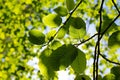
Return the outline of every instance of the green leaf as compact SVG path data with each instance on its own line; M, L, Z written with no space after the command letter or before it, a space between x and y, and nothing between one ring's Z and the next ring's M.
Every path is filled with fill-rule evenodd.
M103 78L102 80L116 80L115 77L115 75L113 74L106 74Z
M56 14L48 14L47 16L43 17L43 19L42 20L45 25L50 27L53 28L60 26L60 25L62 21L62 20L60 16Z
M120 41L120 31L117 31L113 33L112 34L109 38L108 41L108 47L111 48L115 48L120 47L120 43L119 45Z
M74 0L66 0L66 4L68 11L70 11L74 9L75 5L75 4Z
M55 50L59 47L62 46L61 42L57 40L55 40L50 44L50 48L53 50Z
M44 76L45 80L49 79L49 78L54 76L54 71L53 71L49 62L50 58L49 60L49 56L52 54L52 50L48 48L47 48L41 53L40 57L39 62L40 73Z
M77 48L75 46L71 45L71 44L65 45L65 47L63 47L63 49L61 51L62 51L62 53L64 54L60 60L60 63L61 65L60 65L60 69L64 69L67 68L68 66L71 65L73 61L74 61L77 55L78 55ZM62 51L63 50L63 51Z
M66 33L65 29L63 28L61 28L56 37L60 39L64 38L64 37Z
M77 75L75 78L75 80L91 80L91 78L87 75Z
M41 53L40 58L41 63L45 65L47 69L49 69L53 71L58 71L60 69L64 69L68 67L73 61L76 57L77 55L77 48L70 44L68 45L62 45L62 46L57 48L57 49L54 50L46 49Z
M117 77L115 78L119 78L120 76L120 66L115 66L111 68L111 73L115 75ZM118 80L120 79L118 79L116 79Z
M79 74L79 73L83 73L86 68L86 59L85 55L82 51L78 49L78 55L71 65L71 66L75 72Z
M51 30L46 34L47 38L46 36L47 40L50 40L52 36L53 38L54 34L55 36L56 30Z
M60 6L54 9L54 10L58 15L62 16L66 16L68 13L66 8L62 6Z
M39 45L44 43L45 41L45 36L40 30L32 29L34 30L30 30L29 33L29 37L28 38L31 43Z
M73 17L72 19L71 17L71 21L68 23L69 27L69 33L72 38L79 39L84 37L86 33L86 25L83 19L79 17Z

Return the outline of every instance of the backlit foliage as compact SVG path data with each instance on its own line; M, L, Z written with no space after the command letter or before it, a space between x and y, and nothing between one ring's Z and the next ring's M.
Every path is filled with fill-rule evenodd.
M120 69L120 66L115 67L120 64L120 26L120 10L119 12L120 6L120 0L0 0L0 80L40 80L58 80L58 71L63 70L68 70L70 75L73 74L76 80L89 80L93 78L95 80L94 76L94 72L96 72L96 77L101 80L103 79L98 77L104 75L103 80L113 80L113 75L115 80L120 79L113 70L113 67L116 71ZM102 57L98 57L99 61L96 61L96 65L93 65L95 58L95 54ZM97 65L100 66L95 69L93 67ZM100 17L102 17L102 22L100 22ZM95 49L96 44L99 49ZM33 60L37 59L38 62ZM35 64L37 67L39 68L35 68ZM33 78L35 74L36 78ZM100 9L101 5L103 7ZM34 63L29 61L34 61ZM101 16L100 13L103 15ZM103 1L103 6L102 4ZM111 73L110 71L111 68Z

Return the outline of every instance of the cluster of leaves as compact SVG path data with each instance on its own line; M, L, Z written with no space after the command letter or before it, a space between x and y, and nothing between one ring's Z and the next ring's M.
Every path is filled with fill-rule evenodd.
M119 1L115 0L101 0L103 1L97 0L89 0L91 1L85 0L50 0L52 1L46 0L15 0L9 1L11 0L5 1L1 0L0 3L0 31L1 35L0 38L0 65L1 63L0 72L0 79L6 80L13 79L31 80L33 75L37 75L38 78L45 80L54 80L58 79L57 71L69 69L70 73L75 75L75 80L91 80L90 76L95 80L94 75L96 69L90 69L93 67L87 63L91 59L95 59L96 55L101 56L105 59L100 58L99 63L94 65L105 66L101 70L99 67L99 73L102 73L103 78L97 74L99 80L119 80L120 78L119 76L120 66L115 66L113 64L118 64L119 65L119 54L117 54L117 50L119 50L120 44L120 30L118 22L120 14L119 7ZM40 67L36 74L34 71L36 69L29 65L28 62L36 57L40 61L36 64ZM100 54L98 49L94 54L94 49L97 44L98 47L99 42L102 38L100 45ZM111 68L111 73L104 75L104 73L107 68ZM100 21L101 15L98 13L102 13L103 18L101 23ZM92 31L90 27L94 27L97 31ZM89 29L93 36L91 38L88 30ZM88 75L86 74L85 70L90 70ZM103 8L99 9L103 2ZM109 65L107 62L114 63ZM98 42L96 37L94 37L98 35ZM106 57L110 57L110 60ZM117 60L118 62L113 62ZM90 75L93 73L92 77ZM89 63L93 63L92 61Z

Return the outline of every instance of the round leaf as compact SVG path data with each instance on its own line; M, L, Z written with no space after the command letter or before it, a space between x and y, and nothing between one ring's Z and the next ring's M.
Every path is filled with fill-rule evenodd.
M79 17L74 17L76 18L72 18L69 24L69 33L72 38L79 39L84 37L86 33L86 25L83 19Z
M108 42L108 46L111 48L115 47L119 47L120 46L119 42L120 44L120 31L117 31L113 33L109 38Z
M74 0L66 0L66 4L68 11L70 11L74 9L75 5L75 4Z
M44 17L43 18L42 20L45 25L50 27L53 28L57 27L61 24L62 20L60 16L56 14L50 14Z
M66 8L62 6L60 6L54 9L54 10L58 15L62 16L66 16L68 13Z
M78 50L78 55L71 65L71 66L75 72L79 74L79 73L83 73L86 68L86 59L85 55L82 51Z
M115 75L117 79L120 75L120 66L115 66L111 68L111 73Z
M45 36L40 30L32 29L34 30L30 30L29 33L29 37L28 38L31 43L39 45L44 43L45 41Z

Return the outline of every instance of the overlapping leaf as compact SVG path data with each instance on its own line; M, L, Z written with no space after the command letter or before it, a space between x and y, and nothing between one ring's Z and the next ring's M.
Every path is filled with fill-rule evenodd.
M115 47L119 47L120 46L119 42L120 44L120 31L117 31L113 33L109 38L108 42L108 46L111 48Z
M40 56L40 60L39 64L41 72L43 75L46 75L46 73L49 74L47 73L50 69L51 72L57 71L62 69L62 70L66 68L70 65L72 64L72 63L75 59L78 53L78 49L72 45L70 44L66 45L63 45L54 50L48 49L48 48L43 51Z
M86 68L86 59L85 55L82 51L78 50L78 55L71 65L71 66L75 72L79 74L79 73L83 73Z
M60 16L56 14L49 14L45 16L45 18L44 16L42 20L45 25L52 28L59 27L60 23L61 25L62 20Z
M70 21L68 22L66 26L70 27L69 28L69 34L72 38L79 39L84 37L86 33L86 24L82 18L78 17L71 17Z

